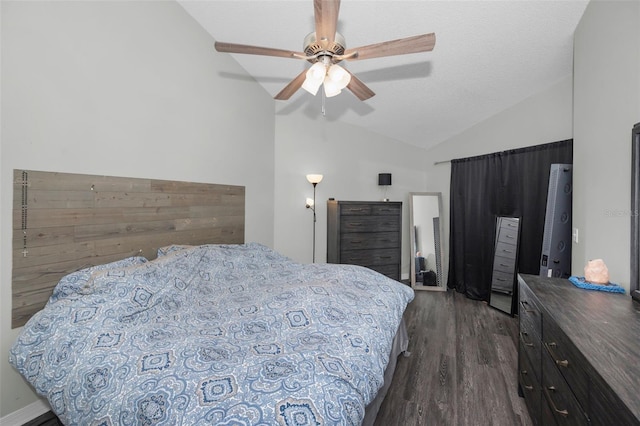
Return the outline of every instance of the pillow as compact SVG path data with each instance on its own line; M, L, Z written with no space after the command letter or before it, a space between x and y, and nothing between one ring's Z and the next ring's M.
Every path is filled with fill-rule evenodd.
M148 262L147 259L141 256L135 256L104 264L92 266L84 269L79 270L62 277L54 289L48 303L53 303L59 300L67 298L75 299L81 295L80 290L90 279L93 273L95 272L138 265Z
M173 252L183 250L189 248L195 247L196 246L188 245L177 245L173 244L168 246L162 247L157 250L157 257L160 257L165 256Z

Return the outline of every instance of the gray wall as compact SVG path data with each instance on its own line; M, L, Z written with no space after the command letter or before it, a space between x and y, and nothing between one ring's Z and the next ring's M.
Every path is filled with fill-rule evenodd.
M215 53L213 41L176 2L18 2L1 1L2 87L0 184L2 199L0 213L0 355L0 416L4 416L35 401L37 397L7 362L7 353L19 330L11 330L11 245L12 169L26 169L246 185L246 240L273 245L274 183L274 100L255 82L222 78L219 73L244 74L243 69L228 55Z
M602 258L608 266L611 280L629 288L630 266L630 198L631 164L631 130L634 123L640 122L640 1L592 1L587 8L575 33L574 46L574 175L573 226L579 229L579 242L573 245L572 260L573 274L583 275L583 269L589 259Z

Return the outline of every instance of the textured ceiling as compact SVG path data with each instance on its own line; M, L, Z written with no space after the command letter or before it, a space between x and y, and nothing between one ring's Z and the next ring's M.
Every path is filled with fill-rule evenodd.
M346 90L336 97L326 99L325 116L321 113L322 95L313 96L301 89L287 101L276 101L276 115L301 113L318 120L338 121L362 127L401 141L423 147L433 146L487 118L550 86L572 73L573 33L589 0L534 0L470 1L342 0L337 30L345 37L348 48L431 32L436 34L436 48L430 52L341 63L377 94L363 103ZM269 0L200 1L182 0L180 4L218 41L246 44L300 51L305 35L314 30L312 0L273 1ZM309 66L308 62L293 59L233 54L238 63L273 96L305 68ZM244 78L238 75L225 75L230 78Z

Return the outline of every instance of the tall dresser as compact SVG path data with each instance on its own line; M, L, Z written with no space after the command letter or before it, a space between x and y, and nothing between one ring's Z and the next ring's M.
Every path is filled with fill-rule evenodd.
M518 280L520 288L519 305L519 391L523 395L534 425L553 425L640 425L640 306L627 295L608 293L577 288L566 279L541 277L533 275L521 275Z
M327 205L327 263L353 264L367 267L396 280L400 280L401 254L401 242L402 202L377 202L328 200Z

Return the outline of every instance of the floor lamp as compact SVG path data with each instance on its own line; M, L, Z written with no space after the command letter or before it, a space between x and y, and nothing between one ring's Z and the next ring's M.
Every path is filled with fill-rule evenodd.
M313 199L307 198L306 207L312 210L313 214L313 249L312 262L315 263L315 252L316 242L315 244L316 236L316 213L315 208L316 188L317 184L322 181L323 175L321 174L309 174L305 176L309 182L313 185Z

